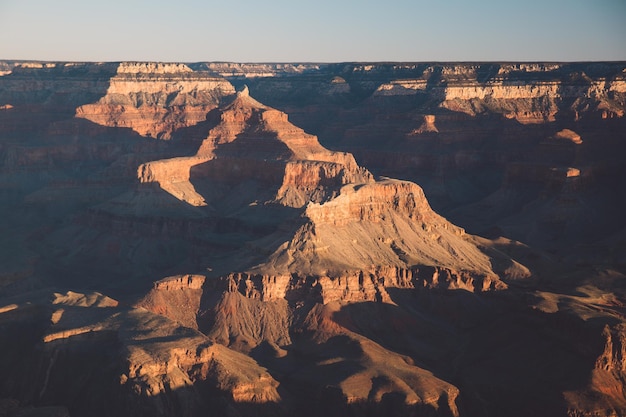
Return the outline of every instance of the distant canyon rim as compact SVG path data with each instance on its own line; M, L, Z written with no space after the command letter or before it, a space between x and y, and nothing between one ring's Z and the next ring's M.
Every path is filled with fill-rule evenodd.
M626 62L544 63L167 63L153 62L86 63L3 60L0 69L0 416L347 416L626 416Z

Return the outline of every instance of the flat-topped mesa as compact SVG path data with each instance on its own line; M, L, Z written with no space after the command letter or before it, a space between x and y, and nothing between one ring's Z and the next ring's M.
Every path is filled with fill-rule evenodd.
M152 289L138 302L136 306L145 308L151 312L165 316L187 327L193 328L197 328L196 319L197 312L200 307L200 301L202 293L202 289L205 282L205 276L199 275L180 275L165 278L154 283Z
M583 74L574 73L570 75L570 79L513 80L502 77L483 83L473 80L448 84L441 93L442 99L441 107L473 115L490 112L501 114L510 119L514 119L524 124L534 124L555 121L558 112L572 112L577 120L582 113L592 111L601 112L602 117L624 117L623 95L626 90L626 83L622 77L592 79ZM567 102L573 102L570 106L564 106Z
M154 282L153 289L158 290L197 290L201 289L203 285L205 280L205 276L201 275L181 275L168 277L158 281Z
M312 204L307 207L306 215L318 224L331 224L337 226L341 226L354 221L368 221L377 222L384 221L386 212L390 210L416 221L429 222L448 225L449 223L442 217L436 214L430 207L421 188L416 184L411 182L389 179L384 180L369 184L353 184L342 188L341 195L330 202L323 204ZM463 235L463 229L449 224L459 235Z
M206 72L196 72L184 64L142 63L121 63L117 70L117 74L110 79L106 94L95 103L80 106L76 110L76 117L83 118L98 124L111 127L127 127L144 136L165 139L171 138L173 132L181 128L191 126L205 120L208 112L218 106L223 97L234 94L234 87L226 80Z
M561 86L560 82L524 83L514 83L498 81L485 84L477 82L460 83L447 86L442 91L443 100L440 106L449 110L466 113L472 116L489 111L500 113L506 118L513 119L525 124L551 122L555 121L555 117L559 110L558 102L561 92Z

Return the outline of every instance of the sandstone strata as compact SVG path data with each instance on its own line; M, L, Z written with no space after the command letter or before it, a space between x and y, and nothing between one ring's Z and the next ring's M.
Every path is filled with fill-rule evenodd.
M97 103L84 105L76 109L76 116L105 126L130 128L142 135L155 138L170 139L174 131L204 121L208 112L217 106L221 98L234 92L232 85L222 78L212 76L205 72L195 72L184 64L121 63L115 76L111 78L106 94Z
M218 180L233 179L259 178L267 182L270 187L278 185L275 199L286 205L300 207L310 201L322 201L334 193L342 184L371 179L371 174L358 166L351 155L327 150L320 145L315 136L306 133L289 122L286 114L265 106L249 96L247 88L237 94L233 101L220 111L220 123L209 131L207 138L203 140L195 156L150 162L139 167L138 174L140 181L145 183L156 182L163 189L176 197L193 205L206 205L204 199L198 195L190 181L192 174L196 181L213 178Z

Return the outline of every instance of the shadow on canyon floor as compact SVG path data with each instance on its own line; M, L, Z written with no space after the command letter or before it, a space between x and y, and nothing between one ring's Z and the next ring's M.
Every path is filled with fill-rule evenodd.
M563 392L585 389L588 384L597 358L602 352L604 342L601 335L606 320L599 319L586 322L570 314L558 313L548 314L531 308L523 303L518 294L473 294L466 291L418 291L389 289L389 294L396 305L371 303L349 304L334 315L339 324L380 344L387 349L410 356L416 364L458 387L461 391L460 404L462 415L477 416L548 416L567 415Z

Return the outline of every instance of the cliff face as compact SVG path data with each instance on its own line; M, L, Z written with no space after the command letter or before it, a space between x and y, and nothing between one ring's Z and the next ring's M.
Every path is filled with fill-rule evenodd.
M197 184L204 182L241 182L251 179L261 179L269 190L276 190L275 200L286 206L301 207L309 201L323 201L333 195L341 185L352 182L369 181L373 178L365 169L358 167L352 155L328 151L320 145L315 136L306 133L289 122L286 114L267 107L250 97L245 88L226 106L219 110L219 123L208 132L208 136L201 143L195 156L149 162L139 167L138 176L142 183L156 182L165 191L193 205L206 205L205 200L195 192L193 182Z
M222 97L235 93L232 85L221 77L215 77L205 72L195 72L183 64L159 64L121 63L117 70L117 74L110 79L106 94L95 103L81 106L76 109L76 116L108 127L127 127L144 136L169 140L175 130L194 125L206 119L206 114L218 105Z
M578 80L552 81L537 82L530 85L525 82L511 82L495 80L486 84L476 83L446 87L443 93L444 97L441 107L454 111L463 112L473 116L477 114L488 112L500 113L507 118L514 119L524 124L554 122L559 111L575 112L576 117L580 117L579 110L587 111L594 110L601 113L603 118L612 117L623 117L624 113L622 96L626 81L622 79L610 80L586 80L582 82ZM562 108L562 103L573 102L569 107ZM611 102L617 97L618 103Z
M292 240L284 244L271 256L268 265L257 267L261 269L281 270L308 275L338 274L343 270L366 270L376 265L391 265L409 269L413 265L442 266L459 270L468 270L483 274L492 274L488 257L481 253L469 239L464 238L464 231L432 212L420 188L414 184L388 180L379 182L344 186L337 197L323 204L310 204L305 211L306 224L300 228Z

